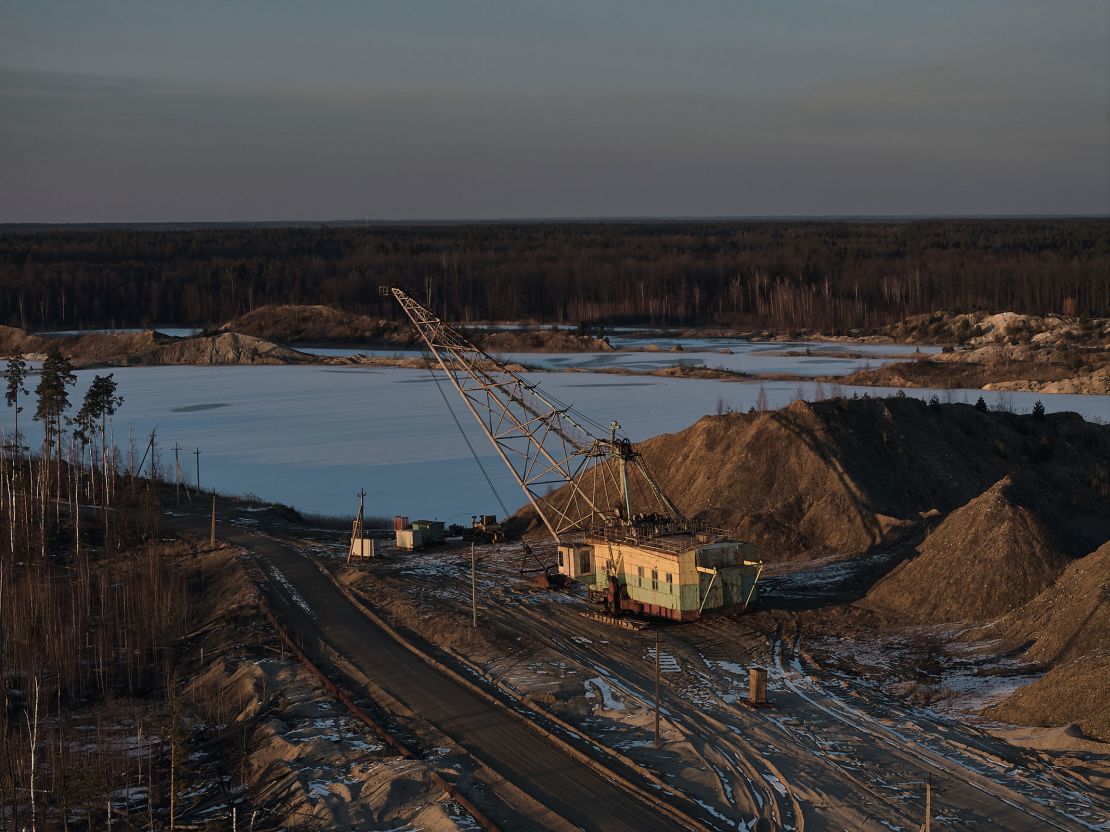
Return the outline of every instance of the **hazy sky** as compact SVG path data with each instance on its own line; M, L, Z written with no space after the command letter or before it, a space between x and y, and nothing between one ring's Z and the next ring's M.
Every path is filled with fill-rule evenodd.
M414 0L341 2L101 0L0 0L0 221L141 221L857 214L1110 213L1110 4L1105 0L748 1L688 2Z

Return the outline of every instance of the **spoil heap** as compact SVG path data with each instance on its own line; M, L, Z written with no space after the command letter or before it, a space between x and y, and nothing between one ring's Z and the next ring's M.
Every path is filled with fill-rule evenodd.
M261 339L232 332L225 332L218 335L173 340L156 346L149 350L132 353L119 359L119 363L129 365L240 365L319 363L319 358Z
M540 329L500 331L474 334L474 340L488 353L509 352L606 352L614 350L609 342L601 338L558 330L538 328Z
M1006 643L1025 646L1024 657L1039 663L1051 664L1052 668L1044 677L1017 690L990 713L994 718L1017 723L1040 725L1066 725L1074 722L1087 735L1110 741L1110 699L1107 695L1107 681L1110 677L1110 541L1094 552L1072 563L1052 586L988 630L988 634L1001 634Z
M1068 560L1056 537L1041 518L1022 501L1008 476L946 518L917 549L918 554L878 582L864 600L863 605L921 623L985 620L1013 611L1050 586Z
M404 347L413 345L418 338L410 327L398 322L382 320L323 305L269 305L259 307L244 315L226 323L219 329L224 332L235 332L283 344L291 344L316 342L377 344L385 346Z
M852 555L893 542L923 525L923 513L948 514L1010 475L1036 493L1039 516L1051 523L1069 556L1088 552L1110 536L1110 517L1105 510L1110 488L1102 461L1110 455L1110 427L1088 423L1074 414L1053 414L1042 420L1005 413L985 413L965 404L928 407L916 398L896 398L797 402L776 412L705 417L683 432L656 437L638 445L663 488L686 514L732 530L756 544L760 559L771 561Z
M18 327L0 325L0 351L5 355L10 355L14 353L23 354L35 354L47 352L50 343L49 339L33 335Z
M1019 609L1010 614L990 630L995 634L1001 634L1007 643L1026 646L1025 656L1036 662L1051 663L1072 659L1099 650L1110 650L1110 541L1093 552L1072 562L1055 583Z
M1087 736L1110 742L1110 699L1107 695L1107 681L1110 677L1110 646L1059 664L1035 682L1021 687L988 713L993 718L1010 723L1041 726L1076 725Z

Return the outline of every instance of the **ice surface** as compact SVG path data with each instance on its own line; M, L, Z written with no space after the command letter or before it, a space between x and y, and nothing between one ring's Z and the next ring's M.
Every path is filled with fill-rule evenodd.
M151 327L139 328L92 329L78 330L59 330L37 332L33 334L44 337L56 337L95 334L125 334L145 331ZM155 331L171 337L192 337L200 334L201 329L193 327L154 327Z
M160 464L172 481L174 442L181 444L180 463L187 482L195 481L193 447L201 448L201 485L234 494L250 493L312 512L353 516L360 487L366 487L368 515L427 517L468 524L472 514L502 512L462 439L428 371L412 369L302 366L185 367L112 368L125 402L113 421L116 444L126 450L130 429L140 459L150 431L157 428ZM751 383L659 377L621 377L592 373L527 373L551 393L604 424L616 418L633 441L683 429L716 409L718 400L739 411L755 405L762 386L771 408L784 406L797 397L818 398L816 384L788 382ZM974 402L980 394L993 406L1003 396L1019 410L1028 410L1040 398L1048 411L1075 410L1089 418L1110 419L1110 397L967 391L937 391L943 400ZM509 510L524 504L524 496L452 389L443 389ZM41 441L41 426L30 419L30 405L19 422L27 444ZM95 372L81 370L71 397L75 409ZM11 408L0 408L0 427L11 433ZM892 391L846 387L840 392L882 394ZM908 390L907 395L927 399L934 390Z
M870 367L876 367L898 360L912 359L918 349L923 354L938 353L939 347L914 345L831 342L757 342L731 338L647 338L614 336L610 340L613 345L637 351L554 353L495 353L501 358L527 366L545 369L574 369L585 370L619 368L636 372L649 372L675 366L702 367L748 373L803 375L844 375ZM302 351L318 355L337 356L355 354L380 357L417 356L419 351L301 347ZM784 355L808 351L827 355ZM648 346L658 346L658 351L643 350ZM676 345L681 345L683 351L671 352ZM855 359L854 354L866 356Z

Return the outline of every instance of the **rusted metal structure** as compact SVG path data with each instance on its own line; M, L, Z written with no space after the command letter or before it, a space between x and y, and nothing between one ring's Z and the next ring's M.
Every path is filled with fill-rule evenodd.
M644 460L615 421L604 427L491 356L398 288L382 288L398 301L439 368L456 390L558 545L559 573L585 584L604 602L610 615L628 612L683 621L695 620L709 610L751 604L763 563L754 559L754 547L686 518L655 480Z

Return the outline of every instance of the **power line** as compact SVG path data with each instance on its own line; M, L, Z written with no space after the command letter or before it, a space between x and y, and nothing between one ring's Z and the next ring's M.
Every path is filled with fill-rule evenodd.
M422 352L426 366L434 381L438 390L469 450L502 510L505 517L509 516L510 512L498 492L492 480L451 405L432 366L428 353Z

